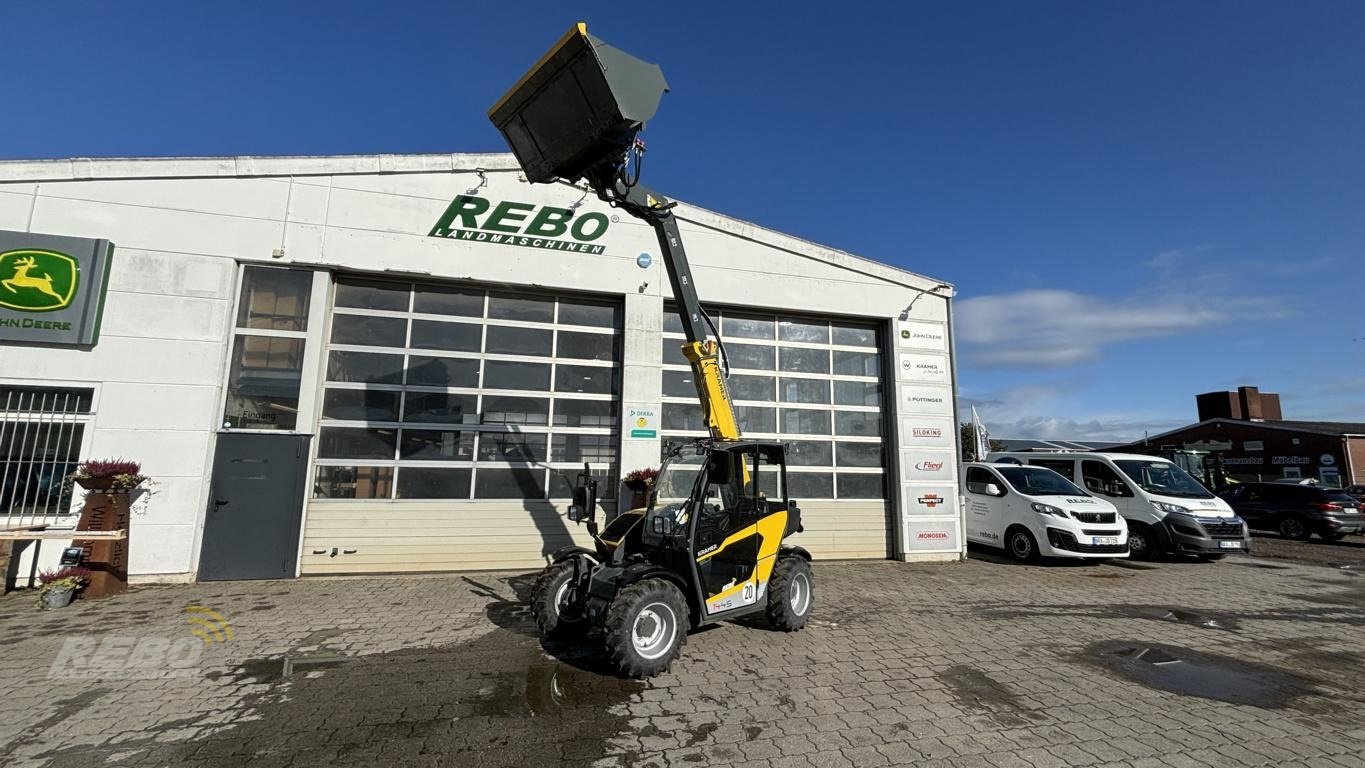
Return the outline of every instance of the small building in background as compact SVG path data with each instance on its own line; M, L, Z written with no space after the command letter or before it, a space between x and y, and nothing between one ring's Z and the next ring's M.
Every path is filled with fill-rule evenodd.
M1161 450L1195 450L1218 454L1229 477L1241 481L1268 481L1282 479L1315 479L1325 485L1340 486L1365 483L1365 423L1283 420L1279 394L1261 392L1255 387L1240 387L1234 392L1211 392L1195 396L1200 422L1147 438L1124 448L1145 453Z

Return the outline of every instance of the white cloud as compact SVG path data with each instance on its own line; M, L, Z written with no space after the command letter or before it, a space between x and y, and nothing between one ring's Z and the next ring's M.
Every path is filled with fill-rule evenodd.
M1131 340L1177 336L1242 320L1262 319L1283 314L1276 302L1265 298L1155 292L1122 299L1109 299L1053 288L963 299L956 307L958 335L967 362L988 366L1059 367L1095 361L1106 346Z
M1098 414L1086 417L1052 415L1071 406L1074 396L1086 388L1086 382L1080 379L1063 379L1049 382L1005 388L978 394L965 390L959 397L959 417L961 421L969 420L972 405L976 406L988 431L996 439L1048 439L1129 442L1141 438L1144 433L1156 434L1187 424L1189 420L1150 417L1145 414Z

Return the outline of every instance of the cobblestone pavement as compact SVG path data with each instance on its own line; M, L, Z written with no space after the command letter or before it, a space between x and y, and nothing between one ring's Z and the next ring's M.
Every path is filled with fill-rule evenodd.
M1321 565L1365 572L1365 535L1349 535L1336 542L1328 542L1316 536L1307 541L1287 539L1273 533L1253 531L1252 552L1259 557L1285 559L1303 563Z
M1024 567L978 558L960 564L818 563L816 617L805 631L788 635L730 623L694 634L671 672L646 683L605 676L592 655L539 644L522 604L527 575L479 574L144 587L111 599L38 614L27 595L0 597L0 765L11 766L627 766L1143 766L1365 766L1365 576L1337 569L1236 557L1219 562ZM170 648L175 665L203 653L183 679L116 679L121 656L140 640L145 657ZM233 637L205 645L190 637L184 609L191 604L216 609L230 621ZM103 670L95 680L61 677L90 663Z

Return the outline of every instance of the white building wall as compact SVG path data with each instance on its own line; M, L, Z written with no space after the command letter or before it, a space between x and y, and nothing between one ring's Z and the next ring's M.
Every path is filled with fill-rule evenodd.
M238 261L586 291L625 296L624 403L660 404L659 334L663 301L671 295L651 228L568 185L526 185L507 154L317 158L214 158L166 160L83 160L0 163L0 228L111 239L116 248L101 340L92 350L0 346L0 378L35 382L99 384L101 395L88 455L138 458L157 484L133 523L130 570L137 575L190 573L196 562L231 331ZM877 319L893 329L903 316L947 329L949 288L936 281L684 205L676 208L703 302ZM602 256L430 238L428 232L454 196L471 191L487 198L599 211L612 217ZM940 410L927 415L902 398L912 380L899 375L898 390L884 393L900 434L888 439L891 478L906 527L911 497L935 486L956 511L956 461L940 485L916 474L909 450L922 415L956 432L950 381L913 382L938 387L947 397ZM659 440L631 440L622 425L621 470L658 463ZM950 530L953 539L927 553L940 557L962 551L954 513L921 516ZM910 350L906 354L935 354L947 366L946 350ZM897 554L915 550L906 534L899 537ZM654 256L649 268L636 266L641 252ZM951 442L930 447L948 457Z

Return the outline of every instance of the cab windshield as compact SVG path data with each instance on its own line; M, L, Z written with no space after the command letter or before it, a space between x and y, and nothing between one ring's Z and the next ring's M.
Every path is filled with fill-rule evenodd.
M1113 462L1129 478L1144 490L1152 494L1184 498L1203 499L1214 498L1213 494L1187 473L1174 464L1164 461L1147 461L1131 460L1117 460Z
M1016 466L998 466L994 467L1018 493L1031 496L1058 495L1090 496L1091 495L1053 470L1040 467Z
M704 467L707 456L689 449L685 449L667 458L662 466L655 482L654 491L654 500L660 504L685 500L692 494L698 475Z

